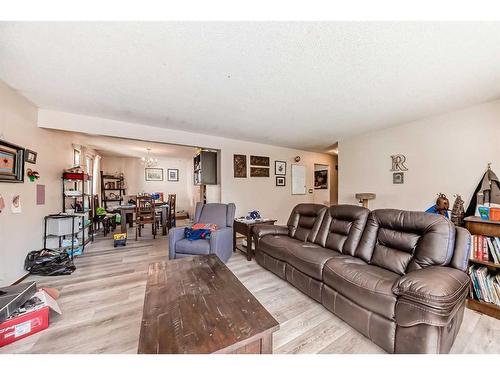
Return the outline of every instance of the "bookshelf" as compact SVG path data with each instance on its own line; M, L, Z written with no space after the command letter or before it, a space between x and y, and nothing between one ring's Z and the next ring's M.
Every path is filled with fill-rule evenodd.
M83 253L87 244L94 240L93 216L95 208L93 204L93 195L92 176L85 173L64 172L62 178L62 200L63 204L62 209L63 213L71 212L70 217L75 217L79 227L72 236L72 239L78 239L78 245L75 247L81 247L81 253ZM73 252L75 248L74 244L63 248L59 242L60 250L71 250L71 256L73 259ZM48 217L51 218L62 219L58 215ZM65 238L67 236L61 236Z
M119 176L104 174L104 171L100 171L101 179L101 199L104 209L108 210L108 202L117 202L122 205L125 193L125 183L123 174Z
M467 228L472 235L481 235L491 237L500 237L500 221L483 220L480 217L472 216L464 219ZM500 320L500 306L490 303L477 300L469 296L467 299L467 306L468 308L493 317ZM469 259L469 265L473 265L473 264L487 267L489 271L493 273L500 272L500 264L495 263L490 261L474 259Z

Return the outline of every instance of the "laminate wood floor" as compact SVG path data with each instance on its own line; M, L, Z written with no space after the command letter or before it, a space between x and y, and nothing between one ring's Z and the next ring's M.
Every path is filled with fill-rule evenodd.
M0 349L0 353L136 353L137 349L147 273L149 263L166 259L168 252L167 236L158 236L155 241L148 233L138 241L133 240L133 231L126 247L113 248L111 237L99 236L85 254L74 261L78 269L71 275L55 277L30 277L29 280L36 280L39 286L57 287L61 292L59 301L63 316L51 315L50 327L46 330ZM274 334L274 353L384 353L380 348L317 303L257 264L253 260L249 263L241 253L235 253L227 265L243 283L280 323L280 330ZM467 309L461 329L451 353L500 353L500 321Z

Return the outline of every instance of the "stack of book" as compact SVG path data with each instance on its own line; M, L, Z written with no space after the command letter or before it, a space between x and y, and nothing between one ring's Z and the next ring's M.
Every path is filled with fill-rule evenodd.
M472 248L471 253L469 258L482 261L488 261L500 264L500 237L490 237L482 235L472 235Z
M473 265L469 267L469 274L471 278L471 295L473 295L475 299L500 306L500 274L494 274L488 271L487 267Z

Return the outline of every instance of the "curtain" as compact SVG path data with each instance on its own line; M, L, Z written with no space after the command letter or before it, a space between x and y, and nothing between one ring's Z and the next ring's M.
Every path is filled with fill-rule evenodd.
M95 155L94 158L93 165L93 169L92 173L93 177L93 192L98 195L98 198L99 206L101 206L101 184L100 177L101 161L102 157L99 155Z

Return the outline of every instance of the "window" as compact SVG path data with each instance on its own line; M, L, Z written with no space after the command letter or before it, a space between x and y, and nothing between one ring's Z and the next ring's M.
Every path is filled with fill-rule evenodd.
M79 150L75 149L74 148L73 161L74 166L80 166L80 158L81 152Z
M93 175L93 158L92 158L88 156L86 158L86 173L91 176Z

